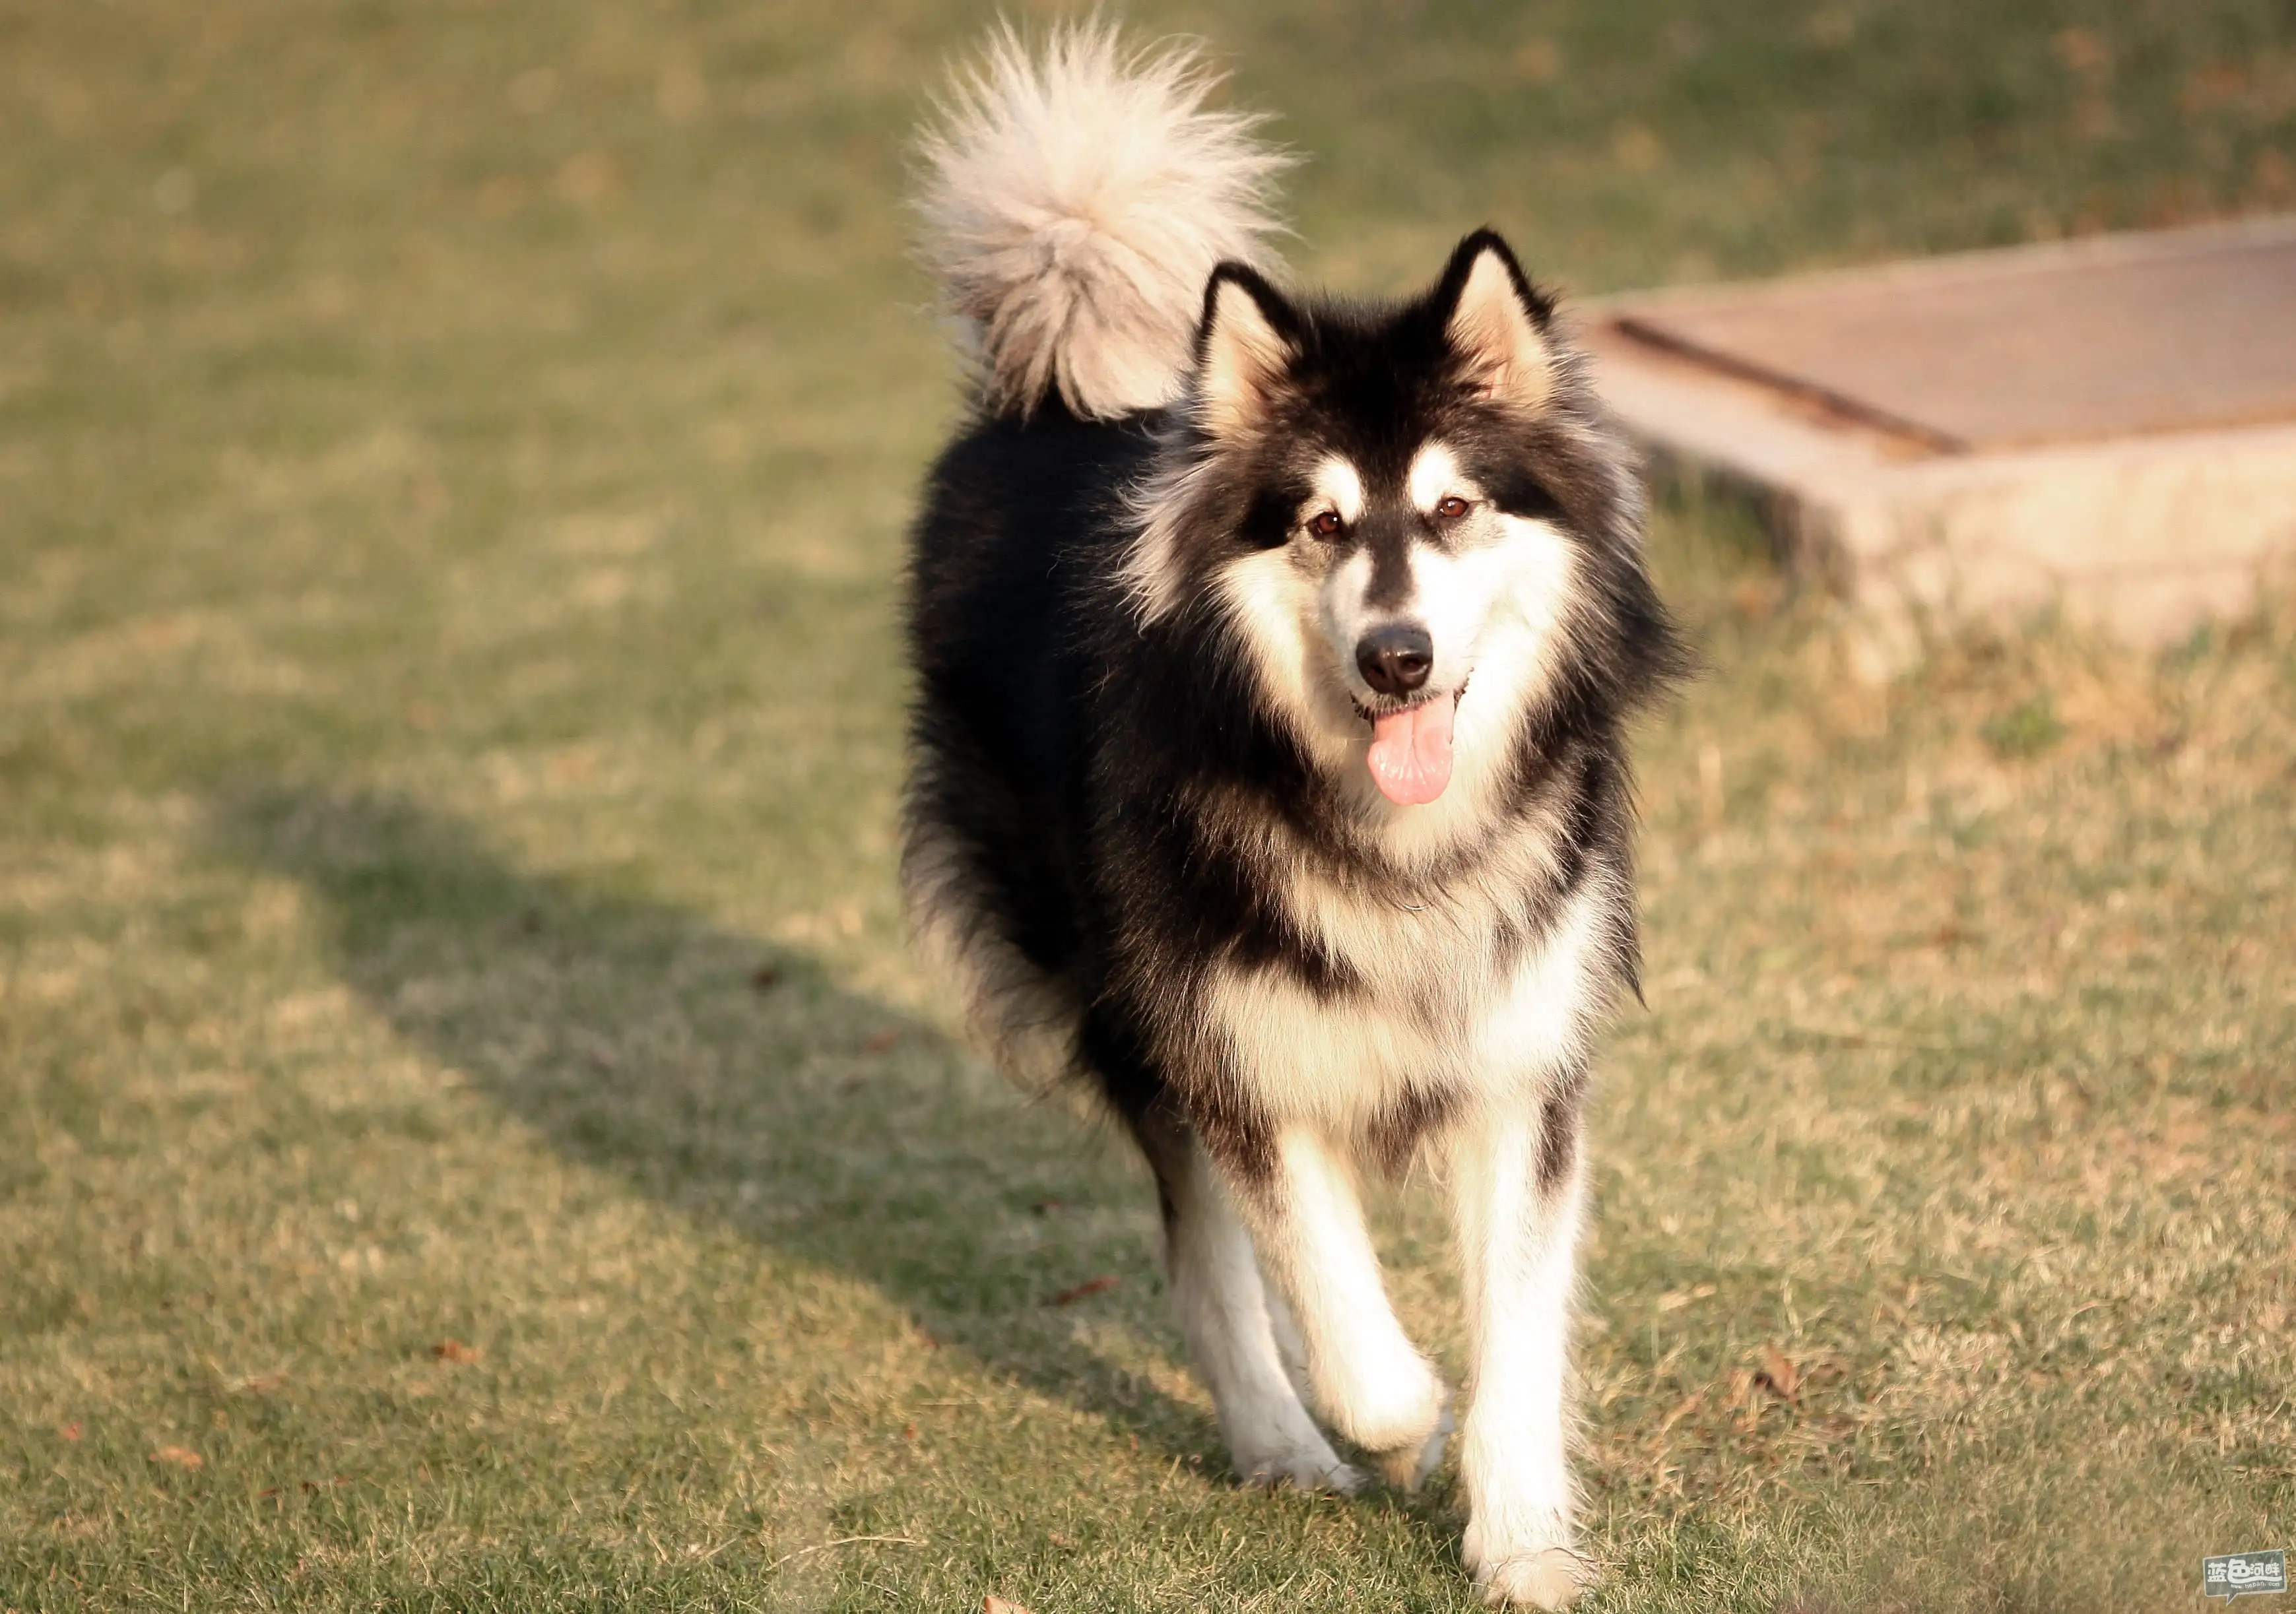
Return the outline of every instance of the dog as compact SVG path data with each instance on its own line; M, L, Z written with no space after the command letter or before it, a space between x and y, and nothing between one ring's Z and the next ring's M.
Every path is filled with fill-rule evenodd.
M1550 298L1488 229L1465 236L1427 291L1387 304L1337 302L1283 287L1264 266L1282 155L1259 142L1257 119L1207 105L1215 80L1186 46L1130 51L1105 25L1083 24L1030 46L1007 30L951 88L921 140L922 256L971 350L969 415L931 471L914 531L906 629L916 676L901 873L913 929L955 976L987 1048L1024 1080L1082 1082L1125 1124L1155 1175L1178 1320L1242 1477L1337 1492L1423 1479L1453 1430L1452 1393L1391 1311L1357 1195L1360 1176L1429 1161L1452 1201L1472 1336L1472 1395L1457 1419L1467 1565L1490 1603L1561 1608L1593 1578L1574 1531L1566 1361L1576 1255L1588 1199L1584 1115L1597 1028L1638 978L1628 720L1680 670L1678 641L1645 569L1637 467L1600 409Z

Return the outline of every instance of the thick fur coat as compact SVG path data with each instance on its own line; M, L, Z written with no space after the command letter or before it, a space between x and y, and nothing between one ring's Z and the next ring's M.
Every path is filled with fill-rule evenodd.
M1545 296L1495 233L1468 235L1426 292L1390 304L1356 307L1283 291L1256 262L1279 159L1254 143L1250 119L1205 110L1206 78L1185 53L1128 56L1104 29L1059 33L1034 57L1006 36L927 135L926 252L975 357L972 412L931 473L915 536L908 619L918 681L903 873L915 928L960 979L983 1040L1017 1075L1088 1083L1128 1125L1158 1176L1180 1320L1245 1477L1351 1491L1376 1472L1414 1484L1442 1454L1453 1397L1388 1307L1356 1194L1356 1173L1429 1158L1454 1199L1475 1362L1461 1434L1470 1566L1493 1602L1560 1607L1591 1577L1572 1533L1564 1388L1570 1300L1586 1176L1582 1120L1594 1037L1637 969L1626 722L1675 668L1676 643L1643 567L1638 486Z

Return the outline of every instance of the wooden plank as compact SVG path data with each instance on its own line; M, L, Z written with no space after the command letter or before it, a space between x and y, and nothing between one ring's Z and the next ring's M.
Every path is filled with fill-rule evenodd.
M1628 303L1611 315L1617 332L1948 454L2296 419L2296 224L2286 221L2023 249L1774 283L1670 294Z
M2058 611L2142 644L2169 644L2203 620L2237 616L2296 585L2296 217L2016 250L1768 283L1638 294L1595 304L1574 315L1605 403L1661 461L1751 489L1788 561L1849 602L1853 664L1878 676L1916 658L1936 635L1980 621L2009 630L2038 613Z

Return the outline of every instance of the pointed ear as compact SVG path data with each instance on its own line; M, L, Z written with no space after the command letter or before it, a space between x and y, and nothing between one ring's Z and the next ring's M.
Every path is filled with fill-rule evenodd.
M1229 261L1216 267L1208 282L1197 343L1198 371L1196 389L1201 425L1213 437L1237 435L1266 414L1276 382L1300 352L1297 316L1279 293L1254 269Z
M1487 396L1508 402L1529 414L1546 406L1553 393L1554 353L1546 333L1553 315L1553 304L1531 284L1506 244L1495 232L1483 229L1465 238L1454 253L1436 292L1437 306L1447 307L1446 335Z

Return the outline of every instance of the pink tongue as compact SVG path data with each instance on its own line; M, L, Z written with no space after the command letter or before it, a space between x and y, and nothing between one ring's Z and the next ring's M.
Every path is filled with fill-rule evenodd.
M1367 761L1375 783L1390 800L1402 805L1423 805L1437 799L1447 787L1452 769L1452 733L1456 700L1440 695L1434 700L1376 718Z

